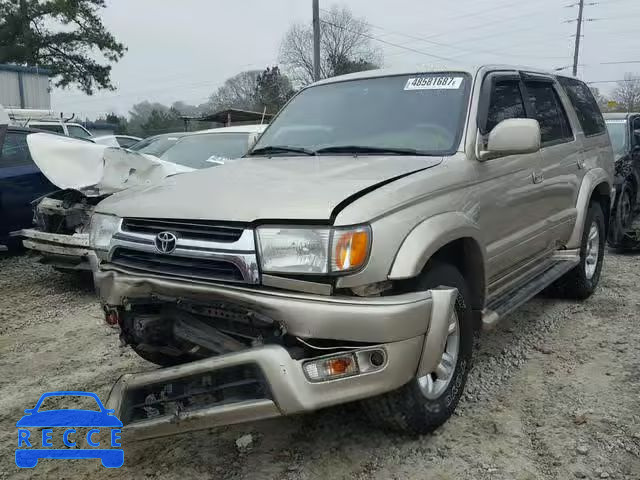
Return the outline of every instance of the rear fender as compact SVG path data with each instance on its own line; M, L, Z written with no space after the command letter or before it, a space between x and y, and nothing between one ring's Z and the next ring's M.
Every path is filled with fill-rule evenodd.
M586 173L583 179L578 196L576 207L577 209L577 216L574 228L566 247L568 249L573 249L580 248L586 215L589 208L590 201L597 186L605 183L607 192L611 192L612 185L609 174L603 169L599 168L595 168ZM606 217L608 218L608 212L604 212Z

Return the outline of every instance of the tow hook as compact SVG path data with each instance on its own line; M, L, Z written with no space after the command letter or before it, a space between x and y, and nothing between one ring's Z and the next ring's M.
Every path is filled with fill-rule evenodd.
M108 325L113 326L122 324L121 323L121 318L119 313L117 309L105 309L105 321Z

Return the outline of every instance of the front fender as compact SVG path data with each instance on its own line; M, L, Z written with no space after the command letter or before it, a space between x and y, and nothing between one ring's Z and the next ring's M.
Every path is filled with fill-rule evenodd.
M583 232L586 215L588 210L590 201L594 191L599 185L604 184L607 193L610 194L612 186L610 176L608 172L601 168L595 168L588 171L583 179L579 192L576 206L577 210L577 216L573 231L566 245L567 249L573 249L580 248ZM604 212L607 217L608 212Z
M482 258L482 264L485 264L486 253L482 234L477 224L468 216L459 212L447 212L427 219L420 223L407 235L400 248L393 263L389 276L389 280L398 280L416 277L421 272L429 259L442 247L456 240L463 238L471 238L479 245Z

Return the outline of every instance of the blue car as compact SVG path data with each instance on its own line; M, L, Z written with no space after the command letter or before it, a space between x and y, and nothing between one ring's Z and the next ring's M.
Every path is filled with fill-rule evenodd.
M26 414L17 422L18 432L18 448L15 452L15 459L16 465L22 468L34 468L40 458L65 459L100 459L104 467L111 468L117 468L123 465L124 459L124 452L119 443L120 429L123 424L114 414L114 410L106 409L96 394L90 392L74 391L58 391L43 394L33 409L25 409ZM93 398L100 410L70 409L59 409L43 411L38 411L45 399L52 396L65 397L81 396ZM50 447L53 430L42 430L42 434L31 436L32 431L26 429L40 427L64 428L63 441L68 448L56 449ZM71 440L71 435L76 435L75 427L94 427L86 433L87 444L97 447L83 449L75 448L76 442ZM101 429L110 429L110 448L97 448L102 446L94 439L94 435L100 433Z
M27 128L8 126L10 127L0 126L0 251L6 247L20 246L20 239L8 237L10 232L30 227L33 222L33 208L31 203L35 200L58 189L42 174L31 158L26 138L28 134L37 132L37 130Z

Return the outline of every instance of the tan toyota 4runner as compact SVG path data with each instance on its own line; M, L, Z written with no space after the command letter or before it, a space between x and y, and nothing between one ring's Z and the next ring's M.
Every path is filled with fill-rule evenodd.
M357 400L379 424L412 432L428 432L448 420L460 399L471 364L474 336L546 288L565 298L585 299L595 291L601 272L612 191L613 154L603 118L587 86L576 79L508 66L487 66L471 70L370 71L321 81L302 90L281 111L245 158L205 170L172 176L159 185L116 194L97 205L91 228L94 277L109 323L120 325L122 340L144 358L168 368L123 375L113 387L108 403L125 425L129 437L146 438L219 425L300 413Z

